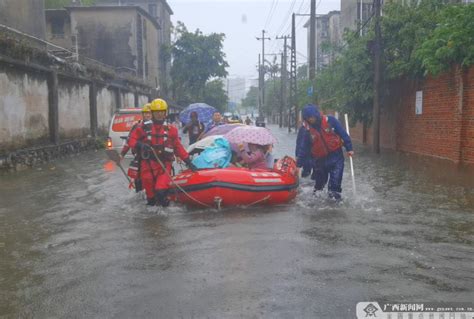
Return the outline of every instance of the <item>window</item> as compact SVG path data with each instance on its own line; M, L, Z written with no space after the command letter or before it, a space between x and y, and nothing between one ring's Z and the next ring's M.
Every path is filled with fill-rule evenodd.
M64 20L60 18L55 18L51 20L51 30L53 37L64 37Z
M157 5L155 4L148 4L148 11L150 14L152 16L156 18L157 16Z

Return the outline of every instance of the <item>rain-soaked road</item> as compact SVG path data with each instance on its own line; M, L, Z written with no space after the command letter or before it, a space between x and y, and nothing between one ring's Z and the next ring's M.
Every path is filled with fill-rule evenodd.
M110 172L103 152L88 153L31 170L0 177L0 317L13 318L263 318L355 318L356 302L372 300L407 301L473 301L474 295L474 172L429 159L386 153L377 158L359 147L355 162L358 195L353 195L350 177L347 170L344 180L345 201L337 207L322 197L313 197L310 180L304 180L296 201L287 205L273 208L229 209L223 211L187 210L181 207L147 209L140 196L129 191L123 176L118 171ZM295 135L272 126L280 141L276 149L279 154L293 154Z

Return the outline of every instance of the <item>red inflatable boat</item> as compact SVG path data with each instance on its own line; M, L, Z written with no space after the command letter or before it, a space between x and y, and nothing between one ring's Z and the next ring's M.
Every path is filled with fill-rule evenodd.
M290 157L285 157L277 162L272 170L250 170L246 168L233 167L218 169L206 169L195 172L187 170L178 175L174 176L174 181L170 183L171 191L171 199L189 206L206 207L213 207L218 208L227 206L272 205L285 203L295 198L297 189L299 183L298 172L294 159Z

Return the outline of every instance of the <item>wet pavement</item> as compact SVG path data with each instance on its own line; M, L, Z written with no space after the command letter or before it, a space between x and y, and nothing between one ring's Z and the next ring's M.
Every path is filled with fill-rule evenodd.
M356 303L362 301L473 301L474 295L474 170L427 158L386 152L376 157L369 150L359 147L355 159L357 194L353 193L347 164L343 184L345 201L338 206L327 200L324 194L313 196L311 181L304 178L296 201L277 207L232 208L221 211L191 210L175 205L166 209L145 207L143 197L128 190L124 176L107 161L103 152L87 153L27 171L0 176L0 317L11 318L270 318L355 318ZM277 155L294 154L295 135L271 126L278 138Z

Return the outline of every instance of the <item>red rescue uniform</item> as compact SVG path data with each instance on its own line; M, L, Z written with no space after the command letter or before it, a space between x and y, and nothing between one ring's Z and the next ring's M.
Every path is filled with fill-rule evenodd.
M140 174L143 186L146 192L147 199L152 199L155 195L155 191L163 191L168 189L171 181L170 177L173 163L176 154L182 160L188 159L189 155L184 148L179 140L178 131L174 126L170 125L154 123L150 125L146 125L142 123L131 133L128 143L131 148L135 149L141 160L140 169ZM152 147L156 154L163 163L168 174L166 174L162 167L155 158L155 155L148 146ZM136 149L140 143L149 145Z

